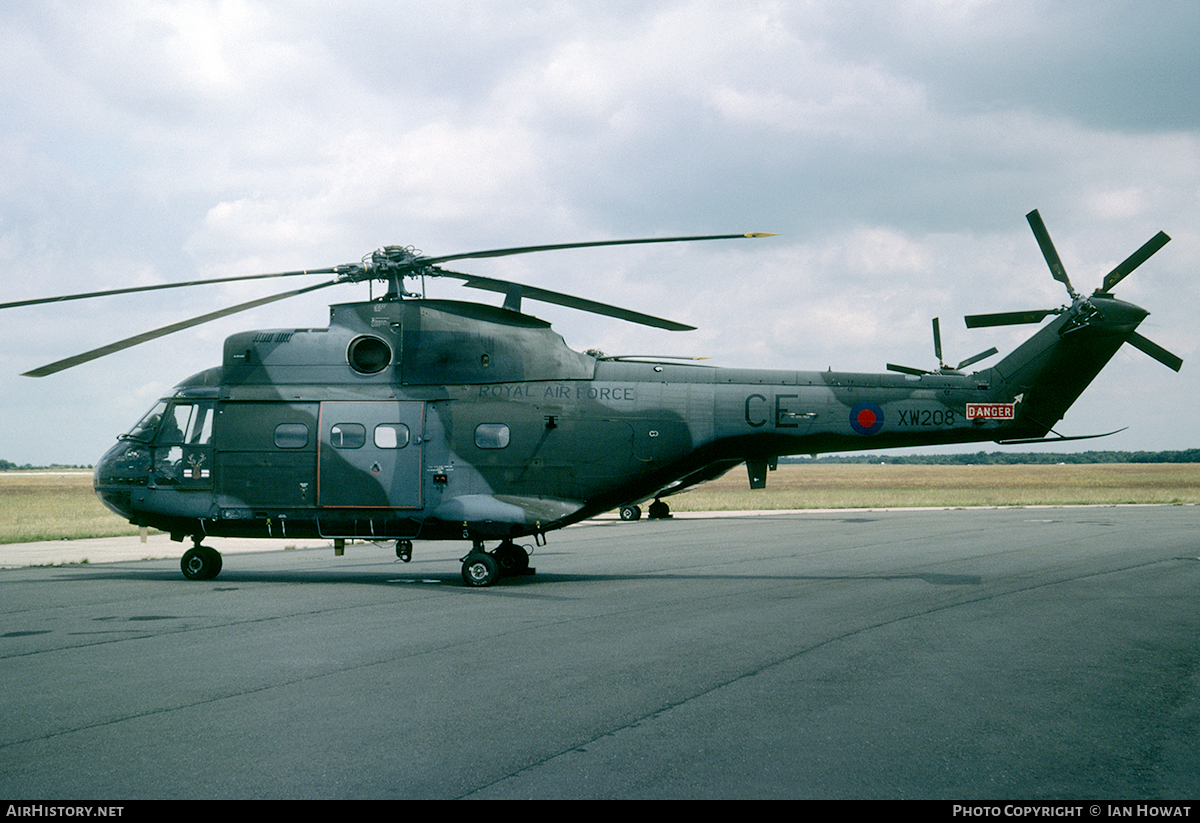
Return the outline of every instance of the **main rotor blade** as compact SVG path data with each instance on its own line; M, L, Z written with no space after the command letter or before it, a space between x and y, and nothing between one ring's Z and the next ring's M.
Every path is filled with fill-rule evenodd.
M1076 296L1063 265L1057 253L1039 212L1036 209L1027 214L1027 219L1034 233L1040 248L1054 278L1064 284L1072 298Z
M61 302L107 296L187 287L211 284L266 279L273 278L336 273L336 268L306 270L239 276L124 288L25 300L0 304L0 310L22 306Z
M980 353L961 362L956 366L956 370L960 370L964 368L998 353L998 349L993 347L985 351Z
M46 365L25 373L23 376L40 377L49 375L160 337L230 315L336 284L337 280L257 299L169 325Z
M117 295L187 287L201 285L320 274L338 274L345 266L206 279L183 282L131 287L63 295L0 303L0 310L17 307ZM414 262L430 265L453 260L497 257L552 250L592 247L724 239L753 238L776 236L772 233L753 232L740 234L603 241L519 247L472 252L436 257L418 257Z
M886 366L887 370L911 375L920 376L933 373L928 370L921 369L888 363Z
M1171 238L1161 231L1152 238L1104 277L1101 289L1104 292L1108 292L1130 273L1165 245Z
M939 318L935 317L932 322L935 355L940 366L943 363L942 358L942 348L941 343Z
M598 241L532 246L518 247L471 252L435 257L417 257L417 262L433 265L454 260L490 258L546 251L594 247L681 242L728 239L753 238L777 236L773 233L755 232L750 233L703 236L692 236Z
M1036 323L1042 321L1046 316L1059 312L1058 308L1048 310L1040 310L972 315L965 317L966 327L971 329L976 328L1009 325Z
M517 283L444 270L438 270L441 275L461 279L467 287L502 293L506 295L505 307L519 310L519 299L524 297L650 326L675 331L695 330L693 326L566 294Z
M1183 362L1180 358L1136 332L1133 332L1128 340L1129 343L1174 371L1179 372Z

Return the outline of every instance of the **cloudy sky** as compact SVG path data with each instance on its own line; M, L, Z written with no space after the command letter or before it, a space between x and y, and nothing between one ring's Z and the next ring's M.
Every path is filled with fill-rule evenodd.
M887 362L934 367L929 319L941 316L946 359L958 361L993 345L1007 351L1033 327L967 331L962 314L1058 306L1066 294L1050 276L1023 215L1038 207L1077 289L1084 291L1161 228L1174 240L1118 287L1117 294L1153 311L1140 331L1188 361L1177 375L1127 345L1058 426L1067 435L1129 430L1077 448L1176 450L1200 445L1196 307L1200 294L1200 7L1196 2L1052 2L915 0L879 2L352 2L93 2L6 3L0 9L0 176L0 302L64 293L350 263L384 244L412 245L431 255L519 245L631 237L759 231L780 233L762 240L561 252L458 264L457 269L535 284L688 322L699 330L674 334L533 303L526 308L552 322L571 346L620 353L709 356L719 366L881 371ZM174 383L220 361L223 337L243 329L324 326L329 302L365 299L365 285L280 302L37 380L18 373L126 336L302 283L286 281L199 288L7 310L0 317L0 458L22 463L91 463ZM497 299L444 280L430 286L430 296Z

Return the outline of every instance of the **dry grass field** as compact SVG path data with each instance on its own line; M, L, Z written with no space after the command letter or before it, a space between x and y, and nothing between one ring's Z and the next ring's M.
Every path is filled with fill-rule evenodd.
M1164 504L1200 504L1200 464L1082 464L1048 465L899 465L787 464L768 474L766 490L750 491L745 470L742 466L717 480L669 499L673 509L681 511L827 508L873 508L931 506L1005 506L1151 503Z
M749 491L744 468L739 468L717 480L669 499L675 511L831 508L875 508L921 506L1006 506L1147 503L1170 504L1200 504L1200 464L1094 464L977 466L788 464L769 474L765 490ZM136 534L138 530L104 508L92 492L92 478L89 472L58 473L0 472L0 544Z
M0 472L0 544L113 536L138 534L138 530L103 506L92 491L92 472L43 473L27 472Z

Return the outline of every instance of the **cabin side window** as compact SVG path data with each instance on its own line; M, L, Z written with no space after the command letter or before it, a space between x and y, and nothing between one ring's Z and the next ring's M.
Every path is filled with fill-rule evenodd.
M400 449L406 447L410 441L410 433L408 427L403 424L380 424L374 428L374 445L380 449Z
M502 449L508 447L510 440L510 429L506 424L498 423L484 423L477 426L475 432L475 445L481 449Z
M341 449L354 449L361 448L366 442L365 426L357 423L337 423L330 429L330 443L333 447Z
M309 433L308 426L302 423L284 423L276 426L274 433L274 442L277 447L283 449L299 449L307 447Z

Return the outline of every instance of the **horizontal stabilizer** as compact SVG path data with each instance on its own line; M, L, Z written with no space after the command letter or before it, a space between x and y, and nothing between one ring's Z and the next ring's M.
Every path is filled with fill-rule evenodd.
M1095 439L1110 436L1124 431L1129 427L1125 427L1108 433L1080 436L1059 436L1051 438L1035 438L994 441L1001 445L1018 445L1044 443L1054 443L1079 440Z

